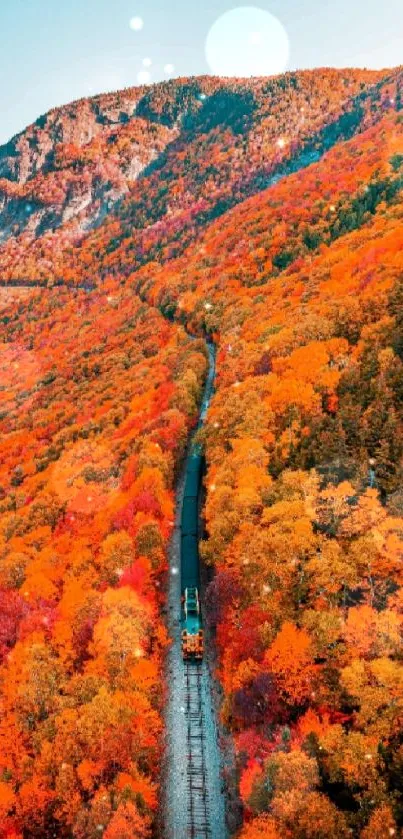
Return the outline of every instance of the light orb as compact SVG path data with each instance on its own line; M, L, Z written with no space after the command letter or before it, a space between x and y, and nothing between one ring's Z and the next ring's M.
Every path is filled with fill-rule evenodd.
M281 21L268 11L254 6L244 6L227 11L216 20L208 33L205 48L207 62L212 72L216 75L226 77L239 77L266 76L282 73L286 68L288 62L290 49L288 35Z
M135 16L130 19L129 25L132 30L137 32L142 30L144 26L144 22L142 18L139 16Z
M150 83L151 79L151 75L149 71L145 70L144 71L140 71L137 75L137 80L140 85L146 85Z

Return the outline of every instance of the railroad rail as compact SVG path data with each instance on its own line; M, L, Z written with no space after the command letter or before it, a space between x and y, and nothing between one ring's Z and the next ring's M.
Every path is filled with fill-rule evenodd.
M204 713L202 687L202 662L184 662L185 674L185 708L187 731L187 753L188 825L188 839L211 839L212 835L208 792Z

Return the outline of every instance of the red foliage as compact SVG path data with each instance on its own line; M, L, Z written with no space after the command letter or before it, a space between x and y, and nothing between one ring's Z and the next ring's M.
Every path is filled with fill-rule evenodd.
M393 827L402 805L392 787L400 766L402 587L402 325L401 70L385 73L322 70L248 81L186 80L83 102L52 113L14 142L9 163L27 182L1 183L6 215L20 202L32 201L30 233L21 224L0 250L2 280L21 277L70 287L4 295L0 461L1 701L1 818L7 830L45 835L46 824L83 839L105 823L108 836L149 835L161 749L161 667L166 641L155 580L165 567L165 547L172 527L173 483L197 409L207 359L203 342L189 340L178 321L198 336L208 333L218 343L216 388L204 434L208 466L205 539L201 551L217 572L206 599L216 636L224 701L221 715L234 734L242 794L253 819L242 832L245 837L327 836L331 839ZM45 205L59 229L34 238ZM127 195L101 224L91 227L107 203ZM136 180L136 174L162 151L158 165ZM292 165L313 164L275 182ZM49 168L49 143L54 145L54 164Z

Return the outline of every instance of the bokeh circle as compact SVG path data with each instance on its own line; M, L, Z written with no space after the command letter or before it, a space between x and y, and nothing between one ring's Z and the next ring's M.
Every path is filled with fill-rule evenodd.
M244 77L273 75L284 72L288 63L290 48L287 32L278 18L264 9L252 6L245 6L230 10L219 17L212 26L207 36L205 48L207 62L213 74L225 77Z

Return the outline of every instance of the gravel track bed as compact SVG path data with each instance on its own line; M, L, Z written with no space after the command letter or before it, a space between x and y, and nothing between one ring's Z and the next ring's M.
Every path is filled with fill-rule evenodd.
M186 674L181 652L180 589L180 524L186 466L185 460L177 486L175 527L169 551L169 576L167 598L167 626L172 642L167 658L166 679L168 692L165 715L166 743L163 774L162 833L165 839L198 839L206 836L205 832L190 834L189 828L187 720L186 715ZM222 757L219 744L220 739L215 710L213 680L206 660L202 662L201 692L202 700L204 745L206 757L206 786L209 809L210 839L227 839L225 815L225 795L222 777ZM199 428L203 422L213 390L215 369L214 349L209 345L210 366L200 413Z

